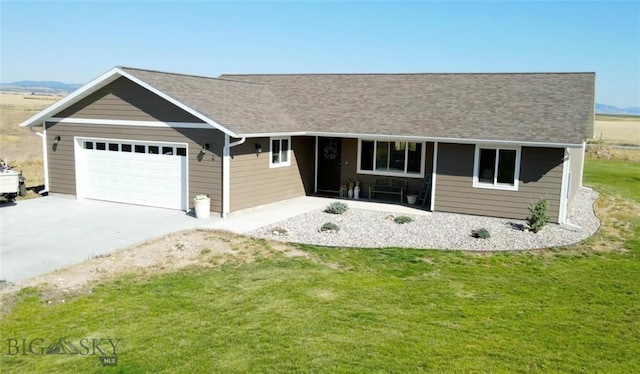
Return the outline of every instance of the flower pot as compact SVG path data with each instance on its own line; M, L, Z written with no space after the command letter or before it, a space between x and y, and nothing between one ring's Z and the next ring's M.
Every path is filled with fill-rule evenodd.
M204 219L209 218L210 214L210 198L206 197L205 198L201 197L196 197L194 200L194 204L195 214L198 219Z
M407 195L407 202L412 205L416 203L417 199L417 195Z

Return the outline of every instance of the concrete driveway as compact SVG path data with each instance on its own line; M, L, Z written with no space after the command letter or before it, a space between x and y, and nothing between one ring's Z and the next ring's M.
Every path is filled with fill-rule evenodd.
M77 201L74 197L60 196L48 196L0 206L0 278L10 282L17 282L78 263L98 255L129 247L177 231L196 228L219 229L242 234L317 209L322 209L335 199L303 196L274 203L232 214L229 218L223 219L213 213L209 219L198 219L181 211L90 200ZM425 212L404 206L374 203L360 200L349 200L349 206L353 208L396 212L406 214L427 214Z
M89 200L79 201L69 197L49 196L41 198L19 201L15 204L0 205L0 278L10 282L16 282L26 279L83 261L91 257L134 245L173 232L186 229L202 227L213 227L222 218L214 217L204 220L200 220L181 211Z

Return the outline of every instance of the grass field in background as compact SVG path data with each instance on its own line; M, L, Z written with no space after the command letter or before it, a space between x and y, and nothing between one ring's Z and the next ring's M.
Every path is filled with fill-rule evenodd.
M620 115L601 115L597 114L595 118L594 127L594 132L593 136L595 141L602 141L608 144L612 144L632 146L640 146L640 116Z
M16 170L22 171L27 181L27 186L38 186L44 183L42 144L41 138L26 128L18 127L19 123L59 100L62 96L29 95L16 93L9 93L1 92L0 97L0 158L7 161Z
M5 346L0 354L0 366L7 372L328 372L640 372L640 223L636 210L640 205L636 179L639 163L590 160L585 165L585 183L596 186L608 211L602 229L594 238L574 247L512 253L479 254L428 250L388 248L372 250L342 249L300 246L310 257L265 256L251 263L236 261L210 269L191 268L172 274L144 277L132 275L96 286L90 294L68 298L64 304L45 305L37 288L21 291L11 312L0 320L0 340L4 345L8 338L42 338L50 342L65 337L71 342L84 338L120 338L117 367L102 367L96 355L7 355ZM269 247L269 242L257 240L255 245Z

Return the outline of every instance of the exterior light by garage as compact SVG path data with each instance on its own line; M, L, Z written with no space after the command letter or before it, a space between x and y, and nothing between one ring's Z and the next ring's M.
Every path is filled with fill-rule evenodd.
M57 151L58 145L61 140L61 138L58 134L53 140L52 149L54 152Z
M202 148L200 152L201 156L204 156L209 149L210 147L209 143L206 143Z
M261 144L257 143L255 145L256 153L258 154L262 153L262 148Z

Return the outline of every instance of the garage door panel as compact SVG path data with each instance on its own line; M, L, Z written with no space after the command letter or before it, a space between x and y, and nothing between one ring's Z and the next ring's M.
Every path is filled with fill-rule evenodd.
M126 152L121 151L122 147L117 147L114 151L90 149L82 149L78 156L83 158L81 165L86 165L84 174L86 179L82 195L88 198L186 210L186 170L187 166L186 157L173 155ZM96 139L82 139L80 144L86 141L113 143L115 142ZM184 145L175 145L168 143L158 145L162 147L184 147ZM140 145L139 141L133 143ZM159 146L155 143L152 147Z

